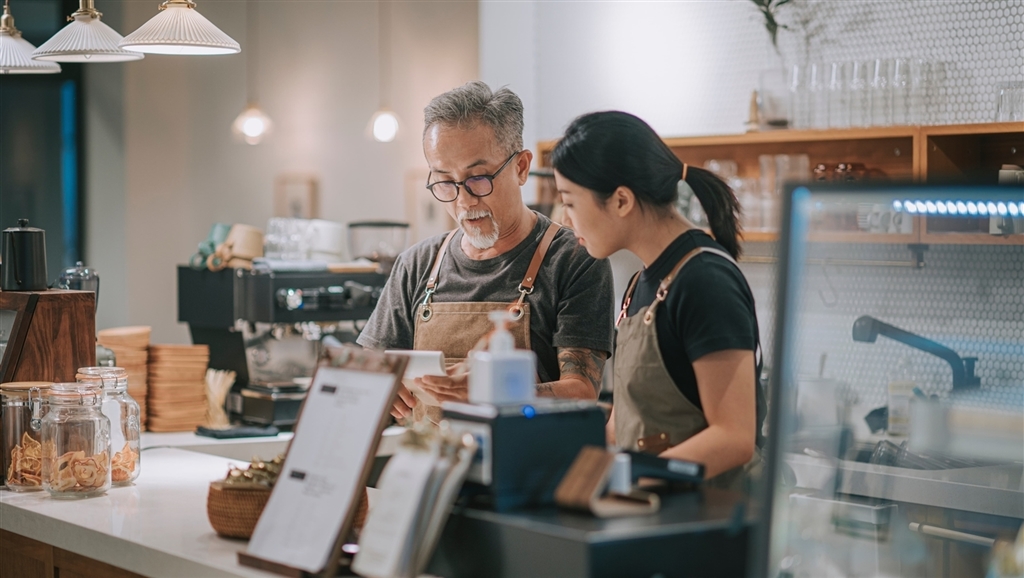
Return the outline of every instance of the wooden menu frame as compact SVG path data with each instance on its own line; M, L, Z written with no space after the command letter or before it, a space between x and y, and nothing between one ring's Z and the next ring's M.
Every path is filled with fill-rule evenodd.
M376 424L376 431L366 454L366 458L360 466L359 477L347 512L339 529L325 567L317 574L261 558L244 551L238 553L238 560L241 565L251 567L294 578L334 577L338 570L346 537L350 534L374 461L383 430L388 426L392 406L408 361L408 357L348 346L326 348L318 367L329 367L387 374L391 374L393 378L389 395ZM305 403L304 401L296 426L296 436L289 445L289 451L298 438ZM316 383L315 372L312 383Z

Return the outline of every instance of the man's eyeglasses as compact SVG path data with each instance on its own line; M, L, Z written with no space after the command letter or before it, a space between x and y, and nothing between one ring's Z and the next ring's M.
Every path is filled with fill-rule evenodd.
M468 178L463 181L441 181L429 184L429 174L427 187L436 199L442 202L452 202L457 199L459 186L463 186L470 195L480 198L490 195L493 191L493 181L502 171L521 151L517 151L510 156L494 174L474 176Z

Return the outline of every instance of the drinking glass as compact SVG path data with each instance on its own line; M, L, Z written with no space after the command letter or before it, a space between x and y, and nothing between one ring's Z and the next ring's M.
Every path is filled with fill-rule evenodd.
M928 94L929 98L927 115L929 120L929 124L936 125L947 124L949 120L947 113L948 104L947 97L948 65L944 62L933 62L930 70Z
M808 67L796 64L789 67L787 83L790 94L790 105L791 126L798 129L805 129L811 126L810 119L811 115L807 77Z
M929 78L931 71L931 62L921 59L909 60L910 87L909 94L909 124L920 125L928 122L927 109L929 94L931 88Z
M910 78L909 71L909 64L906 59L896 58L891 61L891 81L890 85L892 109L891 122L895 125L905 125L909 123Z
M868 62L860 61L853 61L849 66L850 72L849 93L850 125L856 127L865 127L870 126L870 66Z
M849 128L850 122L849 93L847 89L849 82L849 64L844 62L831 62L830 69L828 91L828 126L832 128Z
M1000 122L1007 122L1024 120L1024 82L1015 81L1017 82L1001 82L996 85L996 108L995 121Z
M814 63L810 65L810 72L808 80L808 84L810 93L810 102L811 114L810 123L812 128L821 129L828 127L828 80L827 65L823 63Z
M893 64L892 59L879 58L874 60L872 67L871 78L871 125L876 126L890 126L892 122L892 97L891 84Z

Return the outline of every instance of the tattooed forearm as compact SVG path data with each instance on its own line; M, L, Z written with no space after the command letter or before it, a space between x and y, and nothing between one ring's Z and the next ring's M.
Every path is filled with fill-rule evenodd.
M554 397L555 394L554 391L553 383L549 382L547 383L543 383L537 384L536 389L537 395L541 397Z
M561 379L574 378L579 379L591 386L594 392L599 392L601 387L605 358L604 352L585 348L558 348L558 359Z

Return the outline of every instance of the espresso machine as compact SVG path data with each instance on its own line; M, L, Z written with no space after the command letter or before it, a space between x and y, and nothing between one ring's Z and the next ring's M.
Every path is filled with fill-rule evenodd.
M210 354L209 368L236 371L236 381L225 403L233 422L287 428L294 424L321 352L322 340L329 337L342 342L354 342L362 325L373 311L388 276L379 272L350 272L274 270L257 264L252 269L198 270L183 265L178 267L178 320L188 323L193 343L209 345Z

